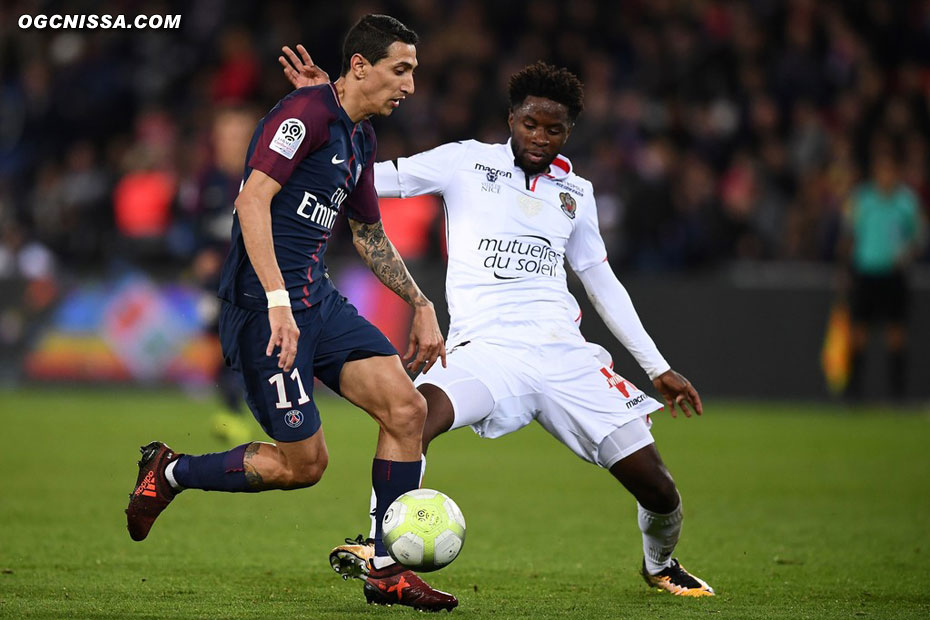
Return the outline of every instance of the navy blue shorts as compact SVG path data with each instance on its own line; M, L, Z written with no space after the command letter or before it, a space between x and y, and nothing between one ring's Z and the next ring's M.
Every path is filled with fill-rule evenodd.
M277 365L277 350L271 357L264 354L271 334L267 313L248 310L223 301L219 322L219 330L225 363L240 374L245 386L246 400L255 417L269 436L278 441L289 442L299 441L314 435L321 425L320 413L312 398L315 376L338 394L340 372L346 362L367 357L396 355L397 351L382 333L358 313L346 299L335 291L311 308L295 311L294 317L300 331L295 362L291 370L285 374Z

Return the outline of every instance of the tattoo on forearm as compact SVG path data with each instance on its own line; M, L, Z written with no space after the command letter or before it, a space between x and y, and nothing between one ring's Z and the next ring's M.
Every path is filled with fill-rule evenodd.
M258 453L261 445L259 442L252 442L246 448L243 460L244 471L247 483L256 490L260 490L265 488L264 480L252 462L253 457Z
M380 281L408 303L415 306L422 306L429 303L417 286L410 275L401 257L385 234L381 222L373 224L357 223L350 220L353 229L355 245L360 254Z

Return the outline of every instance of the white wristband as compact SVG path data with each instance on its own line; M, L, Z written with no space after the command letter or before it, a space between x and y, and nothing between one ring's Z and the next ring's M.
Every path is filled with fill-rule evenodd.
M284 289L278 289L276 290L266 292L266 295L269 309L275 307L287 307L291 306L288 291Z

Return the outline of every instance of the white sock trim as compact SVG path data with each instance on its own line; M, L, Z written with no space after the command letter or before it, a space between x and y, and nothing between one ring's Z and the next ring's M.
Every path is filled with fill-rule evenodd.
M173 474L173 471L178 461L176 458L175 460L168 464L165 470L165 476L168 482L172 489L179 492L184 489L176 480Z
M372 559L372 563L375 569L383 569L396 563L394 559L389 556L376 556Z

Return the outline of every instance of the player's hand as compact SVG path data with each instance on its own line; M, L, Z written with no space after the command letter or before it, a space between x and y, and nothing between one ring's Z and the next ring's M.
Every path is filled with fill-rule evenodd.
M408 371L416 373L424 363L423 371L424 375L434 365L437 359L441 359L442 366L446 368L446 352L444 340L441 333L433 305L429 302L425 305L415 306L408 348L404 356Z
M653 380L653 384L663 397L673 418L677 418L676 405L686 417L691 417L692 411L698 415L702 414L702 404L699 394L687 379L675 371L670 369Z
M298 44L297 49L300 54L299 58L287 45L282 48L283 55L278 58L279 62L283 68L284 75L296 89L328 83L330 80L328 74L322 69L314 64L304 45Z
M278 360L278 367L287 373L292 367L296 356L299 333L291 308L288 306L269 308L268 313L271 335L266 350L267 357L273 355L275 347L279 347Z

